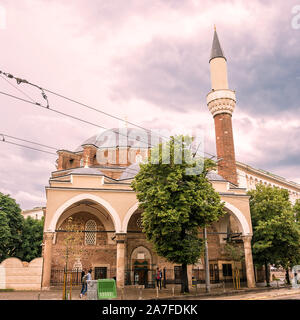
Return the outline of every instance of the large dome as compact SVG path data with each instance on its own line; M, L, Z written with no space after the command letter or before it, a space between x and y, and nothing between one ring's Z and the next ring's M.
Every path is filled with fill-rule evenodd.
M94 135L88 139L83 142L74 152L79 152L83 151L83 145L93 145L99 148L105 148L126 147L130 147L143 148L147 149L151 147L151 134L154 134L149 131L137 128L111 128L113 129L106 130L98 134Z

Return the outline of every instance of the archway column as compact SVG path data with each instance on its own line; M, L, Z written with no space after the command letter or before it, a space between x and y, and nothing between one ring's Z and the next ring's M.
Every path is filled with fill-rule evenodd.
M42 289L45 290L50 289L51 270L52 252L52 245L55 232L47 232L45 233L44 234L44 242L43 247L44 245L43 252L43 265L42 284Z
M246 268L247 284L248 288L252 288L256 287L255 280L253 262L252 255L251 242L252 236L250 235L246 235L248 236L242 236L244 246L245 264Z
M117 251L117 263L116 261L117 271L116 277L117 283L117 287L120 288L124 288L125 282L125 249L126 233L118 233L117 235L116 233Z

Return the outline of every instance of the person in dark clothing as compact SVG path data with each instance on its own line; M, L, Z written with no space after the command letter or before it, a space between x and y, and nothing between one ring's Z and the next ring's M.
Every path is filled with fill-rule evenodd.
M157 267L156 278L157 288L158 286L161 290L162 286L161 280L162 278L162 273L160 269L158 268L160 267Z
M86 281L86 275L84 270L82 270L81 276L81 280L82 286L80 294L80 298L82 298L83 295L86 291L87 284Z

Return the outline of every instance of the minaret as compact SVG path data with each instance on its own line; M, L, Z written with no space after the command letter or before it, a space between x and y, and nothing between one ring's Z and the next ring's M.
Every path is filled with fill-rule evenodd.
M220 44L217 33L215 28L210 60L209 61L210 65L211 83L212 91L207 96L207 105L214 118L216 139L216 146L218 161L218 173L227 180L237 185L237 177L235 157L234 144L232 128L232 114L234 110L236 102L235 92L228 88L227 69L227 62Z

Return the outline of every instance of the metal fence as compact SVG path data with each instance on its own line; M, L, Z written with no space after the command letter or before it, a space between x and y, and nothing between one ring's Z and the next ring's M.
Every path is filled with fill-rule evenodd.
M125 270L124 278L126 286L135 285L142 285L146 288L155 288L157 284L156 277L156 269L137 268L133 270ZM79 269L68 270L67 272L63 269L52 269L51 274L51 286L62 286L65 280L69 285L72 281L72 286L80 286L82 283L82 277L81 270ZM162 269L162 274L161 285L164 287L169 284L181 284L183 279L181 266L176 266L172 269ZM210 284L227 283L232 283L235 274L234 270L228 269L210 269ZM116 268L95 267L97 268L93 268L92 279L96 280L99 279L112 278L116 280ZM205 284L205 270L201 269L192 269L192 276L193 284ZM244 270L238 270L238 276L241 282L246 282L246 274Z
M82 281L81 280L81 271L80 269L70 270L66 271L65 269L52 269L51 272L51 276L50 285L53 286L59 286L63 285L64 281L64 279L67 283L71 283L72 281L72 285L76 286L77 285L81 285Z

